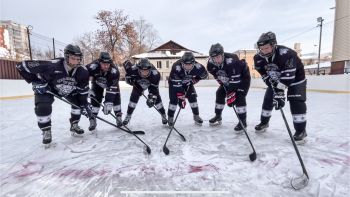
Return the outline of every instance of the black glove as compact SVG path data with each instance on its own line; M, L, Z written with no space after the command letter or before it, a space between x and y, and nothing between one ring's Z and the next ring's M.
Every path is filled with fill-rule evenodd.
M128 75L125 79L126 83L130 85L134 85L135 83L135 79L129 76Z
M32 82L32 88L35 94L44 94L48 91L50 90L50 89L47 83L42 83Z
M91 106L90 105L86 105L84 106L80 106L82 111L81 113L86 116L86 117L90 119L93 118L94 118L94 116L92 112Z
M157 98L158 97L150 93L148 96L148 99L147 99L146 103L149 108L153 107L156 101Z
M284 91L277 91L279 92L275 92L273 96L273 106L274 106L276 110L278 110L284 107L285 103L285 98Z
M284 90L288 87L282 83L277 79L274 79L270 78L268 79L272 87L273 88L281 90Z

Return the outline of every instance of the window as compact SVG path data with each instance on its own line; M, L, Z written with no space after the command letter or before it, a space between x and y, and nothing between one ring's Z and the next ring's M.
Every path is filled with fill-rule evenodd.
M157 68L160 68L161 70L162 66L161 61L157 61Z
M166 68L169 68L169 61L167 59L166 64Z

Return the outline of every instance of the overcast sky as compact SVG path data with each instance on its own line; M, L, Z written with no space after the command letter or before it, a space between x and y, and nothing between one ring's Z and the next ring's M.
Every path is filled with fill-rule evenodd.
M321 47L323 52L331 52L332 48L334 17L334 9L329 9L335 6L335 0L213 0L105 0L61 0L57 1L41 0L0 0L1 20L12 20L19 23L34 26L34 32L56 39L65 43L69 43L82 34L97 29L98 25L94 18L99 10L123 9L133 19L144 18L153 25L158 32L163 42L173 40L184 46L193 50L207 54L211 44L219 42L223 45L226 51L231 52L241 49L252 49L260 34L270 30L276 33L279 43L293 48L293 43L300 42L304 53L311 52L317 52L317 48L319 36L319 28L313 28L317 26L316 18L321 16L325 19Z

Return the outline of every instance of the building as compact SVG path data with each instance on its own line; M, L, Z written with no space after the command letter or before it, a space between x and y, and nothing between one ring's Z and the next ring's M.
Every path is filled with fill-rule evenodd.
M14 59L20 58L27 57L29 53L28 49L29 43L28 45L27 27L24 25L19 24L10 20L1 20L0 23L0 47L7 50L9 52L9 56Z
M343 74L344 72L349 73L350 69L350 0L335 0L336 5L335 8L335 18L333 38L332 60L331 67L331 74Z
M260 74L255 70L254 65L254 57L257 52L257 50L255 49L242 49L234 52L239 58L240 59L244 59L246 62L249 68L250 72L252 78L259 78L260 76Z
M206 66L208 58L208 56L203 54L186 48L175 42L171 40L169 41L154 49L145 53L140 54L132 56L132 58L136 61L137 61L141 58L148 58L151 63L156 66L156 67L161 74L161 79L163 80L167 80L169 76L171 69L172 65L179 59L181 58L185 51L192 51L196 59L196 61Z

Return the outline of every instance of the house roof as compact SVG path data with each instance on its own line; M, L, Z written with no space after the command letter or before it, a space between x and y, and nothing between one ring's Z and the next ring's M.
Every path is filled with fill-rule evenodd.
M188 51L197 52L186 48L179 44L171 40L167 42L156 48L149 51L149 52L162 51L168 50L171 51Z
M160 59L158 58L164 59L181 58L185 51L191 51L197 59L198 58L207 58L208 56L204 54L194 51L184 47L181 45L171 40L167 42L156 48L149 51L145 53L139 54L132 56L132 58L137 59L143 58L156 59Z

